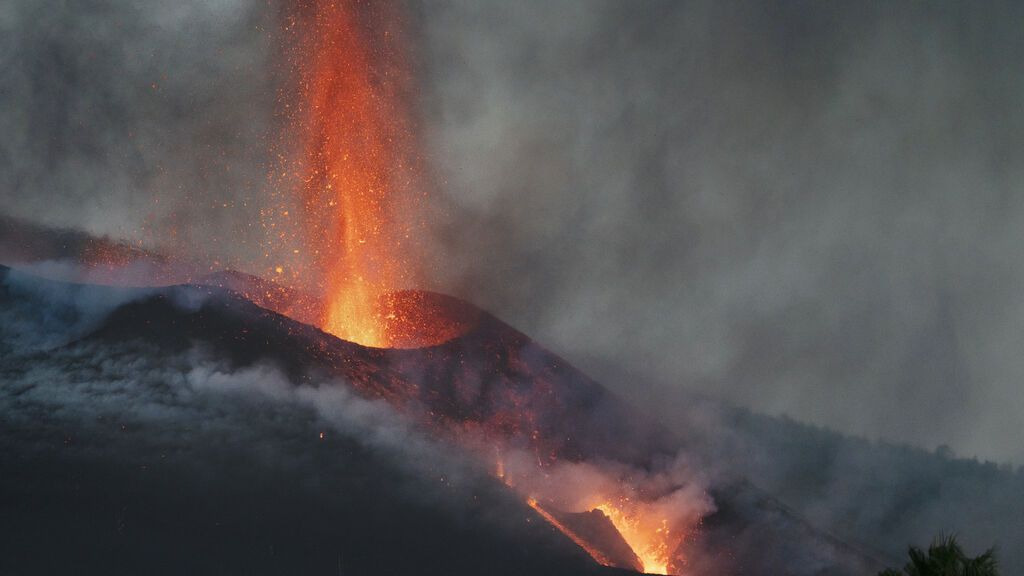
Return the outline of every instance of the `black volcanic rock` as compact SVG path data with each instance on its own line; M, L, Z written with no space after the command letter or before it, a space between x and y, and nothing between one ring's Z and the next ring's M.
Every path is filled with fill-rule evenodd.
M713 491L717 507L716 512L703 520L699 530L683 543L682 552L687 561L687 568L695 574L713 573L721 575L780 574L877 574L885 563L874 554L851 545L814 528L792 510L746 481L739 481Z
M615 573L597 565L494 478L402 425L402 419L378 402L361 400L332 380L295 379L256 358L273 347L282 361L302 347L289 347L288 329L303 330L230 295L187 288L119 293L120 303L96 325L88 324L89 306L112 306L96 293L112 290L27 279L0 269L0 335L6 348L0 368L0 574L581 574ZM43 329L58 339L27 337ZM228 321L250 314L245 326ZM305 358L291 357L293 371Z
M0 573L221 573L338 572L497 573L590 573L600 569L579 548L544 522L502 484L463 464L443 464L449 451L386 418L359 420L366 413L378 414L381 399L433 430L490 434L559 460L609 459L644 468L676 452L679 439L516 330L481 311L471 330L441 345L416 349L375 349L347 342L258 306L227 289L193 286L133 290L64 284L0 272L0 344L7 352L0 366L4 420L0 427L3 517L0 534L14 551L0 557ZM739 482L716 488L717 512L707 518L701 536L688 541L687 557L718 574L858 574L873 561L816 530L749 485ZM587 516L567 519L614 551L622 542ZM810 560L783 551L828 548ZM65 554L44 556L45 546L59 546ZM426 441L421 451L398 448Z
M83 340L156 342L165 350L183 351L198 344L214 349L238 368L270 360L299 382L315 373L343 378L369 397L382 398L417 409L444 425L463 426L473 422L562 459L575 460L598 455L630 463L644 464L655 454L674 454L674 440L667 430L651 422L572 366L489 314L481 313L472 330L438 346L414 349L374 349L338 339L315 328L254 305L236 293L210 287L179 286L156 290L115 310L98 329Z

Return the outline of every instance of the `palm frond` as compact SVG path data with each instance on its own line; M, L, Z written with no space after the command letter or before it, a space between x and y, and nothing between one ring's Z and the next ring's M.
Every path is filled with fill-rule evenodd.
M880 576L999 576L998 567L994 549L989 549L975 558L968 557L954 535L941 535L932 542L927 551L911 546L908 550L909 561L901 571L893 569L888 569L878 574Z

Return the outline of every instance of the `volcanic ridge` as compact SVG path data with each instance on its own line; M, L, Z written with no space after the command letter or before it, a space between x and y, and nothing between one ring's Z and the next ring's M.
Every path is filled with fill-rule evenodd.
M337 564L362 574L406 569L424 573L592 573L614 569L682 574L863 574L879 565L872 556L814 529L776 500L739 477L697 483L675 473L685 440L636 410L570 364L495 317L455 298L427 292L404 292L399 298L413 314L446 327L442 341L419 347L375 348L348 342L278 312L304 297L255 277L231 272L211 275L194 284L141 288L66 283L3 268L0 306L7 328L3 330L5 407L12 415L3 426L6 479L2 490L6 513L0 527L15 551L1 560L3 572L38 573L33 566L74 567L81 573L130 573L149 560L192 572L276 573L283 563L320 569ZM171 419L159 434L126 434L119 421L142 430L158 425L132 413L132 402L108 403L131 382L143 397L184 386L199 365L215 366L214 373L239 379L259 393L262 366L278 375L287 394L317 394L336 389L394 412L411 427L406 433L459 458L462 479L442 499L421 467L411 471L375 453L364 437L380 431L309 432L310 419L272 416L273 439L234 444L206 439L212 428L237 418L237 407L225 408L199 427ZM309 454L316 483L254 454L280 443ZM53 372L72 400L50 409L32 400L38 374ZM160 549L168 530L190 531L204 527L177 544L181 553ZM40 560L40 542L57 539L68 553ZM54 529L58 509L78 510L79 523ZM665 516L663 538L641 524L657 513ZM130 536L119 522L97 528L111 517L130 517ZM257 540L270 548L251 555L242 551ZM154 366L167 372L158 379L141 376ZM427 475L461 476L429 465ZM223 458L239 465L222 471ZM595 485L566 485L582 478ZM72 415L96 413L89 422ZM88 394L73 392L88 382ZM580 499L589 489L597 500ZM326 447L345 445L332 455Z

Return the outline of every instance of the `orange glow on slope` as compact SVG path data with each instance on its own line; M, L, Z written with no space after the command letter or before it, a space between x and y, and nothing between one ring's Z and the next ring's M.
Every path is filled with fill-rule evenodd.
M677 485L659 496L650 494L645 498L639 494L660 483L663 478L650 477L646 479L627 476L603 475L597 467L573 464L546 466L534 469L521 454L509 460L499 450L497 462L497 476L505 484L520 493L530 506L540 512L545 519L591 555L598 563L628 569L636 569L623 563L624 558L603 548L612 542L589 541L558 520L559 512L582 514L596 510L604 515L631 551L645 574L683 575L686 563L680 548L691 529L697 526L705 509L700 496ZM551 512L538 508L538 500L545 502ZM610 556L619 559L610 564Z
M276 212L269 231L288 241L286 230L299 228L294 262L272 266L277 276L290 274L322 294L322 309L317 312L322 329L346 340L380 348L394 345L394 332L403 332L401 308L389 294L412 285L410 245L419 235L412 218L422 195L413 191L413 134L400 96L408 80L395 26L395 11L381 4L365 5L348 0L300 0L297 16L289 25L298 75L297 106L285 106L301 141L296 160L281 173L298 191L298 214L283 208Z
M541 506L536 499L532 497L528 497L525 502L540 515L547 522L562 533L600 564L604 566L614 566L613 562L603 553L590 545L582 538L573 531L559 521L550 513ZM509 481L505 478L504 461L499 452L496 464L496 476L509 487L513 487Z
M624 511L626 506L621 507L609 502L604 502L594 507L607 515L613 524L641 561L647 574L669 574L670 557L673 550L681 543L681 538L672 533L667 519L660 518L655 514L635 514Z
M528 498L526 502L532 508L543 518L591 556L595 561L604 566L612 566L613 564L607 556L595 548L591 547L586 541L579 537L576 533L560 522L552 515L539 505L535 498Z

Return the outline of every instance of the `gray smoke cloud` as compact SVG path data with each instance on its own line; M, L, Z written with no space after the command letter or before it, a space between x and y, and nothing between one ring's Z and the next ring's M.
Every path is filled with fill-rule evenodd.
M55 5L28 1L7 2L0 9L0 130L6 135L0 145L0 211L8 215L41 222L227 260L244 260L259 252L259 215L274 134L274 105L279 68L269 65L275 58L276 13L269 4L239 0L167 2L126 0L98 0Z
M450 227L442 232L444 269L462 271L456 289L552 346L608 385L652 407L681 386L771 414L782 414L847 433L935 447L946 444L958 455L1024 463L1018 425L1024 410L1020 393L1024 270L1018 248L1024 240L1024 206L1021 199L1024 78L1017 57L1024 42L1017 29L1022 7L998 2L966 5L826 3L614 2L494 3L436 1L422 8L429 70L429 150L443 177L441 189L453 205Z
M969 5L667 2L430 2L409 6L418 29L425 156L437 175L433 198L448 214L434 237L434 285L479 303L550 346L620 393L649 407L681 388L842 431L1019 464L1024 458L1017 428L1024 406L1017 389L1024 371L1021 361L1024 271L1018 252L1022 239L1022 97L1020 5L991 3ZM173 3L101 0L83 4L6 3L0 10L0 75L0 212L39 222L78 227L96 233L195 247L225 261L250 261L259 251L258 215L277 128L273 109L282 70L275 67L279 5L241 0Z

